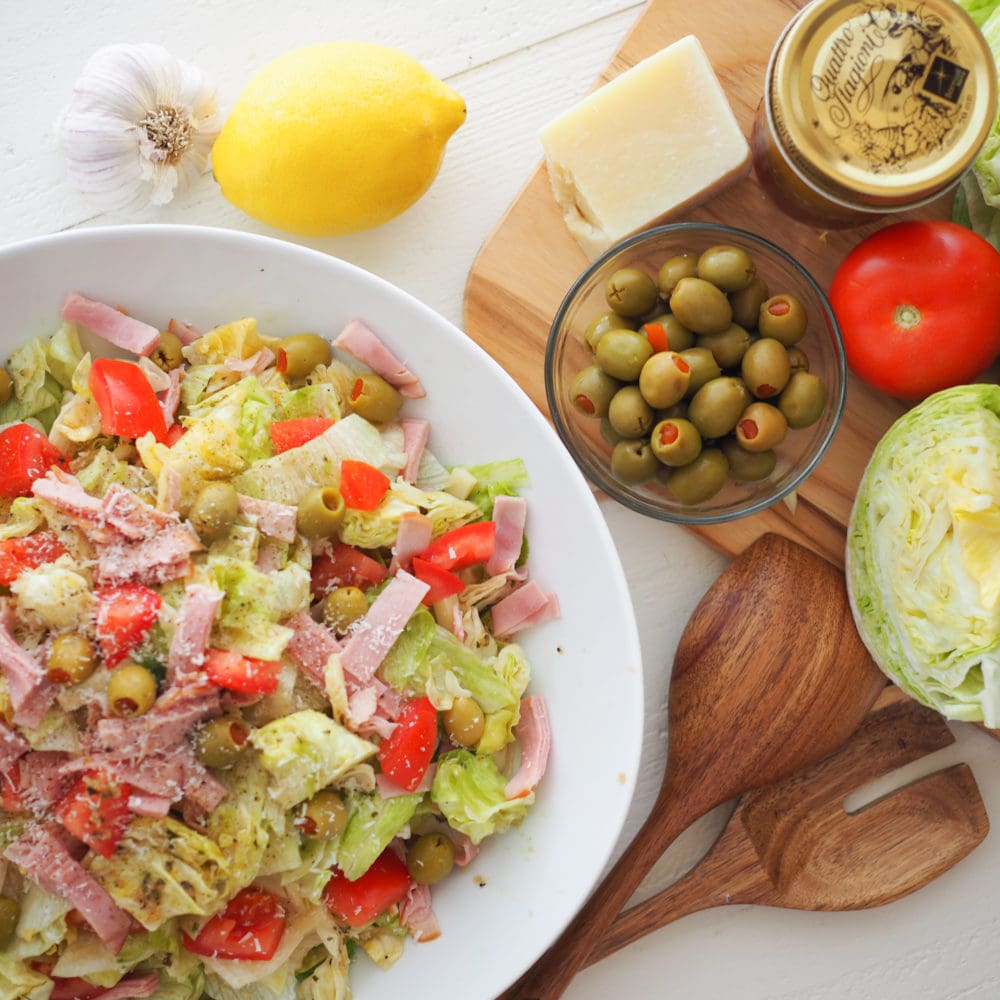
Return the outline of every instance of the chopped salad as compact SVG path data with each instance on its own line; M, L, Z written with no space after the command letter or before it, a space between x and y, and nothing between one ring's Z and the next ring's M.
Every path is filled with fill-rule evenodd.
M527 692L531 673L517 633L559 615L558 600L528 574L524 464L519 459L446 467L430 449L432 427L404 405L425 394L421 383L364 322L353 320L332 342L315 334L268 335L249 317L201 333L174 319L164 332L106 304L72 292L62 305L62 324L51 337L34 339L11 355L0 381L0 1000L347 998L354 958L388 967L402 955L406 936L427 942L440 934L431 887L472 861L484 840L521 822L532 805L550 748L545 699ZM87 352L88 338L108 341L115 350Z

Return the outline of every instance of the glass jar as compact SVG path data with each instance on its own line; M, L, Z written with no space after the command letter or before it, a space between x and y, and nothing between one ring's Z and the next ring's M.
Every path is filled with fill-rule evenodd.
M927 203L954 186L970 166L992 128L997 109L997 72L989 47L973 20L952 0L813 0L796 15L780 36L769 61L751 141L755 173L768 196L788 215L806 223L833 229L854 226Z

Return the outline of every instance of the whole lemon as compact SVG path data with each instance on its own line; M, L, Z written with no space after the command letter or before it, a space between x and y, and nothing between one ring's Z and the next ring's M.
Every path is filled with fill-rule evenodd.
M350 233L377 226L400 214L426 192L439 170L447 141L466 118L464 100L411 56L390 47L358 42L333 42L293 50L274 60L252 77L233 107L212 150L214 174L227 200L265 224L299 235L322 236Z

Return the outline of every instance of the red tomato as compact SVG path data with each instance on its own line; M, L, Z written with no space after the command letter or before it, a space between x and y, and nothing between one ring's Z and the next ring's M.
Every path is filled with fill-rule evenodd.
M186 432L186 428L182 424L175 422L168 429L164 441L168 447L172 447L183 437Z
M331 913L351 927L361 927L373 920L405 897L412 883L404 861L387 848L360 878L351 882L339 869L334 868L333 873L324 890L324 902Z
M271 694L277 689L282 668L281 661L268 661L245 656L235 651L212 648L207 651L204 664L204 668L211 682L217 686L227 690L255 694Z
M269 961L274 955L285 932L286 914L280 899L268 892L250 887L239 892L224 909L209 920L195 938L183 933L183 942L186 949L194 954L226 960Z
M131 813L128 802L130 791L128 784L112 782L104 772L95 769L82 774L67 794L56 805L54 811L57 819L69 832L104 857L110 857L123 836L131 818Z
M31 495L31 483L46 473L51 466L65 462L64 457L40 431L25 423L18 423L5 428L0 434L0 497L11 498Z
M54 532L41 532L21 538L13 538L0 541L0 585L10 585L24 570L32 569L53 561L67 552Z
M104 433L127 438L137 438L152 431L157 441L165 441L167 431L164 414L152 386L137 364L119 359L99 358L92 363L89 379L89 386L99 409Z
M431 605L449 596L461 593L466 586L461 578L448 570L439 567L419 557L414 557L412 561L413 572L416 577L429 585L430 589L422 600L423 605Z
M112 668L122 661L134 649L157 620L162 604L162 599L158 593L140 584L129 583L100 588L95 592L97 637L102 656L107 667Z
M880 391L906 400L917 400L945 388L974 381L1000 353L1000 254L986 240L962 226L944 221L908 221L887 226L861 241L843 260L830 287L830 300L842 329L848 364L859 377Z
M383 582L388 574L386 567L360 550L345 543L337 543L329 551L319 554L313 561L311 571L311 591L314 599L322 599L332 588L340 586L356 586L363 590Z
M345 458L341 464L340 492L347 507L363 511L370 511L376 508L390 487L390 480L378 469L365 462Z
M276 452L281 453L300 446L317 437L324 432L336 422L332 418L320 417L306 417L272 422L269 426L269 433Z
M437 742L437 711L427 697L410 700L399 714L396 726L388 738L381 743L378 752L378 758L382 772L398 786L408 791L413 791L418 787L428 768Z
M488 560L494 552L496 524L492 521L480 521L455 528L438 537L419 554L420 558L441 568L454 571Z

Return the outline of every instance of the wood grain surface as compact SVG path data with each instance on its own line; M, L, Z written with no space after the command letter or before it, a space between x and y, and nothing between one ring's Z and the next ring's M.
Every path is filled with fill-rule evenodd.
M954 742L952 733L937 713L915 703L896 687L888 686L854 735L842 748L808 770L743 796L716 844L684 878L618 916L588 961L596 962L656 929L699 910L723 905L752 904L811 910L863 909L883 905L922 887L966 857L988 834L989 820L970 767L961 763L928 775L850 814L844 808L845 797L871 782Z
M569 232L552 195L545 166L541 163L482 247L472 267L466 284L464 325L467 333L511 373L542 411L546 412L542 362L549 325L566 291L588 262ZM792 0L757 0L752 4L733 5L725 0L650 0L596 85L600 85L680 37L694 33L702 43L747 137L761 96L766 64L776 37L801 4ZM822 463L800 490L794 515L781 503L760 514L726 524L692 528L720 550L734 556L767 530L785 534L842 567L846 524L860 477L877 441L905 406L868 388L851 377L843 421ZM884 220L851 230L822 232L788 219L766 198L752 174L697 208L684 212L682 219L722 222L762 234L795 256L826 289L840 260L863 236L884 224ZM951 195L902 217L949 217ZM669 115L668 94L663 113Z

